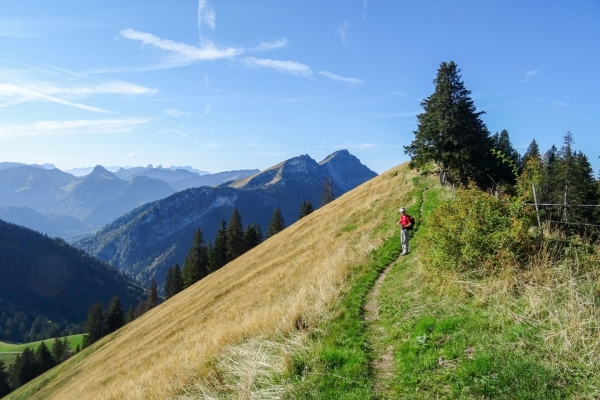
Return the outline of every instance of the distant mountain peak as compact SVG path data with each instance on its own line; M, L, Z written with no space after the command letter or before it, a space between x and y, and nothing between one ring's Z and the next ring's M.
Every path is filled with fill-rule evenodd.
M122 179L102 166L101 165L97 165L88 176L91 177L101 177L103 178L120 180Z

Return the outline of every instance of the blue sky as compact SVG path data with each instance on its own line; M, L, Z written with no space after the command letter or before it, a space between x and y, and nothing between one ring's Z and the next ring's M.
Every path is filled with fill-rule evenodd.
M597 174L600 168L600 4L597 0L563 1L396 1L356 0L352 1L196 0L147 1L20 0L0 4L0 161L53 164L62 169L98 165L188 165L211 172L251 168L263 169L289 158L305 153L318 160L344 147L379 174L408 159L402 148L412 141L421 100L434 92L433 80L441 61L456 61L477 108L487 113L482 117L491 132L507 129L516 148L522 153L534 137L545 152L554 142L558 147L567 131L574 133L575 147L588 155Z

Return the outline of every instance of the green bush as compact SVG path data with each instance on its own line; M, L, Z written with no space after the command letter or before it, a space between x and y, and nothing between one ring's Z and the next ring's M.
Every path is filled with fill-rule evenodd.
M441 204L426 221L427 228L423 238L423 254L426 264L436 268L454 269L463 272L468 272L480 276L496 272L502 269L518 267L523 257L533 247L533 238L528 234L532 211L520 201L504 196L497 197L481 191L474 187L463 190L458 190L453 198Z

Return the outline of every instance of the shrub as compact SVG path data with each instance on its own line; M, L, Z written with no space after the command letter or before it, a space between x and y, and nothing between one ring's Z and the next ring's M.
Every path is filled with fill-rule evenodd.
M425 222L427 228L423 238L423 255L427 264L433 267L451 269L474 274L480 276L496 272L501 269L518 267L523 257L533 246L533 239L528 232L530 225L532 210L517 199L511 199L506 196L496 197L473 187L457 191L454 198L442 203Z

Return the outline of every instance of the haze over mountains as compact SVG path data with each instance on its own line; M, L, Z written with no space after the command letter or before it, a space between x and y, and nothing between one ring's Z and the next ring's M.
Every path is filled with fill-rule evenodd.
M94 235L75 242L76 246L126 272L143 282L147 282L153 277L161 284L169 266L182 264L191 245L195 231L200 227L206 240L212 241L222 220L228 222L234 209L238 209L244 225L259 223L264 233L275 208L279 208L287 225L296 221L302 202L310 201L316 209L320 206L325 180L331 177L333 194L338 197L377 175L346 150L334 153L318 163L307 155L292 158L254 175L217 187L203 187L189 189L141 206L104 227Z
M177 191L196 186L216 185L256 173L256 169L250 170L232 171L201 175L185 169L175 169L153 168L152 166L127 169L121 168L114 173L98 165L87 175L79 177L56 169L49 169L44 166L5 162L0 164L0 218L54 236L71 239L90 233L124 214L145 203L169 196Z

